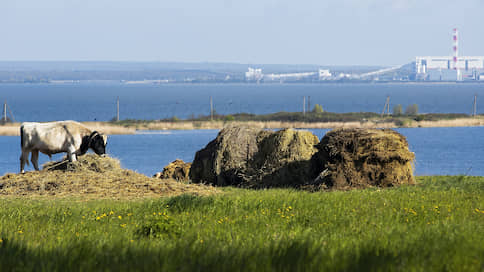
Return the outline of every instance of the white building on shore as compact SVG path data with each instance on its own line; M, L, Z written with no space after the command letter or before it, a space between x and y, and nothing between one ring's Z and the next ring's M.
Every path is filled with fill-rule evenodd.
M331 78L332 76L332 74L331 74L329 69L319 69L319 80L327 80Z
M245 77L247 81L258 81L262 80L264 76L261 68L253 68L249 67L247 72L245 73Z

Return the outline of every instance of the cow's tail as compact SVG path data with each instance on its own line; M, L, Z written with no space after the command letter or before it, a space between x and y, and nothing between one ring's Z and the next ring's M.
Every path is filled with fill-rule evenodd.
M20 145L21 143L21 148L25 147L24 146L24 131L23 131L24 129L23 124L20 128L20 137L21 141Z
M21 160L24 159L27 165L30 165L28 158L28 153L26 154L24 154L24 148L25 144L24 140L24 127L25 126L21 125L20 130L20 141L22 153L21 156ZM25 156L24 158L22 157Z

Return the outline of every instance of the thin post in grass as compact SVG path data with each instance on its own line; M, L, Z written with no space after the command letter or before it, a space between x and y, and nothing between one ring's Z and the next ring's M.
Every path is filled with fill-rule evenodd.
M477 94L474 95L473 108L473 112L472 116L475 117L477 116Z
M212 122L213 120L213 105L212 96L210 96L210 116Z
M117 101L116 105L117 103L116 110L116 120L118 123L120 119L119 114L119 96L117 97Z
M306 108L306 96L303 96L303 115L305 115L306 111L305 106Z
M3 108L3 115L2 120L5 124L7 121L7 103L5 100Z
M387 96L385 104L382 112L381 117L383 117L385 113L386 110L388 116L390 114L389 111L390 100L390 96Z
M3 106L3 112L2 121L0 121L4 124L8 122L15 122L15 119L11 110L8 106L7 103L6 99ZM10 120L7 114L7 109L10 116Z

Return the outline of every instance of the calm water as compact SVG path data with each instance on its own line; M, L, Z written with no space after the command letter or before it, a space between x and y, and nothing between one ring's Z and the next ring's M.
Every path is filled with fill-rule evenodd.
M484 84L284 84L182 84L160 85L86 84L59 85L24 84L0 84L0 102L6 99L16 121L46 121L70 119L79 121L108 120L115 116L115 100L118 95L121 101L121 119L157 119L175 116L182 118L209 113L209 96L213 97L215 110L223 114L243 112L254 113L270 113L282 111L302 111L302 96L310 96L312 105L321 104L325 110L335 112L381 112L387 95L391 96L391 105L400 104L404 106L411 104L418 104L420 112L437 112L470 113L474 94L478 95L478 113L484 113L479 106L484 96ZM484 150L484 141L480 141L484 133L484 128L418 128L397 130L407 137L412 151L416 154L416 175L452 174L484 175L484 157L480 155ZM196 151L202 148L217 135L217 130L196 130L192 131L172 131L155 134L125 135L115 135L110 137L108 148L110 155L119 158L124 167L149 175L161 170L167 164L177 158L187 161L192 161ZM0 137L0 174L18 171L18 159L20 152L19 137ZM312 130L320 139L328 130ZM48 158L41 155L42 163ZM58 159L63 155L59 155L53 159Z
M303 96L310 96L311 105L320 104L325 110L333 112L381 112L387 95L391 97L391 105L402 104L404 108L410 104L417 104L421 113L471 113L474 94L478 95L478 113L484 113L480 106L484 104L484 84L282 84L177 84L158 85L82 84L61 85L47 84L0 84L0 102L6 99L16 121L42 121L65 120L90 121L95 120L104 121L111 120L115 115L115 97L120 96L120 119L158 119L176 116L180 118L209 114L209 97L212 96L215 110L223 114L246 112L258 114L285 111L302 111Z
M407 138L411 151L416 153L415 174L420 175L473 175L484 176L484 141L481 140L484 135L484 127L474 127L470 128L414 128L396 129ZM192 161L196 151L202 148L217 135L218 130L195 130L191 131L167 131L156 134L122 135L112 135L108 141L108 152L110 156L120 159L122 166L150 176L159 171L170 162L178 158L188 161ZM0 175L10 172L18 172L19 166L20 144L19 137L1 136L0 141ZM311 131L320 138L329 130L317 129ZM48 157L41 154L40 159L42 163L47 161ZM53 159L60 159L62 155L57 155ZM32 166L26 169L31 170Z

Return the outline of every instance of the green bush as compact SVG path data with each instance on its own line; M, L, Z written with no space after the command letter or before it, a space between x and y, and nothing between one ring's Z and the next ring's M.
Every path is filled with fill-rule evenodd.
M232 115L227 115L224 117L224 121L234 121L235 119L236 118Z
M315 105L312 111L314 113L323 113L324 111L322 106L318 104L315 104Z
M400 104L399 104L393 107L393 115L396 116L402 115L403 111L402 109L402 105Z
M408 115L417 115L418 113L418 105L416 104L411 104L413 105L408 105L405 110L405 114Z

